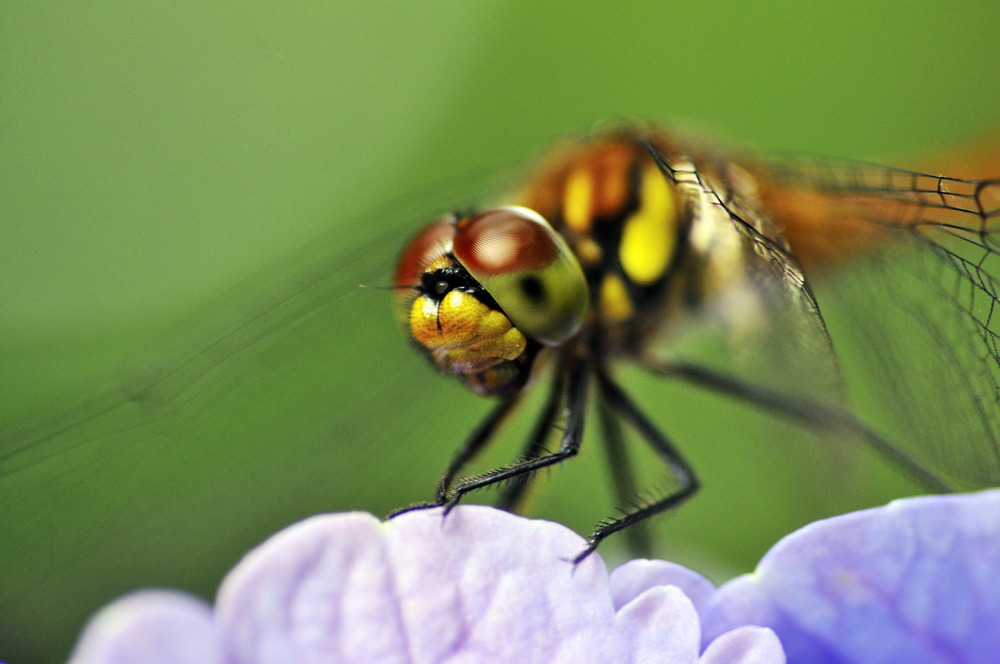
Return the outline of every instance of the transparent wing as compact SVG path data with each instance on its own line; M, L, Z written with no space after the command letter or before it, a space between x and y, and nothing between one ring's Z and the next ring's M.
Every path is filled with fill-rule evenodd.
M955 179L855 162L830 160L730 161L708 152L689 166L661 163L662 169L697 201L692 242L698 244L698 224L732 228L744 251L728 258L737 268L703 309L700 322L718 323L725 352L691 352L670 340L669 353L710 366L736 380L787 395L789 405L804 397L855 416L906 458L931 471L935 483L982 486L1000 483L1000 389L998 385L997 309L999 182ZM704 328L691 334L704 342Z
M208 448L240 439L236 432L208 431L209 426L243 428L251 422L277 417L282 423L250 432L247 438L286 437L308 426L301 413L317 412L307 437L321 441L339 437L341 424L350 421L329 405L351 398L384 400L406 391L400 383L387 379L378 390L363 390L359 374L377 381L386 362L371 362L371 358L398 353L402 367L414 360L391 317L388 289L392 266L403 240L438 210L469 200L483 178L481 173L472 178L438 183L433 191L397 197L351 222L338 224L336 230L201 307L149 344L149 348L94 379L91 391L51 403L33 404L21 413L0 421L0 489L7 478L73 454L88 460L84 464L98 464L134 446L148 446L158 439L181 443L188 431ZM424 376L423 367L413 361L415 373ZM242 420L221 423L232 416Z
M808 394L833 406L842 404L844 397L836 357L821 310L800 263L759 198L758 190L749 174L734 163L703 159L671 166L661 159L661 168L682 188L691 204L690 252L701 257L686 269L701 286L704 298L688 331L702 346L705 339L716 339L725 350L685 357L710 364L736 378L789 393ZM667 352L676 358L688 352L677 347L676 339L667 338Z
M767 164L762 201L784 228L792 248L815 280L817 296L832 330L832 338L853 383L854 403L867 418L891 432L897 442L955 479L977 485L1000 484L1000 397L996 315L1000 261L997 238L1000 209L1000 182L965 180L852 162L792 160Z
M106 387L88 395L81 405L51 404L20 420L6 422L0 432L0 477L7 477L45 463L55 462L60 456L85 453L92 458L118 455L131 446L159 437L180 438L184 423L196 420L207 402L234 395L256 368L266 370L269 354L281 355L278 348L290 338L321 347L324 342L338 346L342 363L354 352L350 348L355 326L335 318L349 312L358 325L367 323L365 312L382 309L384 297L358 288L358 283L382 283L386 280L377 261L380 257L391 260L392 251L381 249L376 240L369 239L349 247L334 243L302 260L311 267L299 266L295 275L269 274L243 289L241 299L212 302L155 351L106 377ZM335 317L320 324L313 321L326 315ZM300 395L304 403L321 398ZM302 381L310 379L307 373L301 374ZM101 441L118 439L113 445Z
M355 233L338 232L194 312L123 368L111 367L87 384L87 393L42 403L0 423L0 602L16 614L46 616L55 603L61 607L59 625L40 624L38 638L56 628L75 631L96 607L117 595L148 585L182 587L210 597L225 572L248 550L281 527L314 513L361 508L379 515L426 495L456 441L461 440L482 404L451 381L435 377L409 348L392 319L389 292L359 288L359 284L388 285L398 246L429 216L462 199L445 191L357 219ZM444 399L450 409L471 411L471 417L431 416L433 399Z

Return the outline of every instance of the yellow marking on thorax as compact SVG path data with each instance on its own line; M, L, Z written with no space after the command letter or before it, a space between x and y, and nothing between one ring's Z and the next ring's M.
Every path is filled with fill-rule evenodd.
M582 234L589 230L592 216L594 192L594 184L591 172L586 169L578 168L570 172L567 178L564 191L563 210L563 217L568 227Z
M648 285L662 277L675 250L676 239L677 207L675 195L671 185L654 163L643 168L640 187L640 208L626 220L619 252L622 265L627 276L634 282L641 285Z
M623 280L616 273L610 273L602 280L600 288L600 306L602 314L612 322L621 322L627 320L633 315L634 310Z
M582 237L577 242L573 249L582 267L591 267L600 264L603 258L603 251L600 246L593 238L587 237Z

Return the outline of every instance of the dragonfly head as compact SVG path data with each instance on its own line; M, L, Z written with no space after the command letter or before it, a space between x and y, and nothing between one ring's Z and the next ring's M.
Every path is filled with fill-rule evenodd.
M498 207L470 216L448 215L428 225L409 242L399 257L394 280L396 316L408 334L443 372L458 375L471 390L486 394L506 394L518 391L529 379L533 359L542 347L561 345L578 333L588 309L588 291L581 267L566 243L541 215L525 207Z

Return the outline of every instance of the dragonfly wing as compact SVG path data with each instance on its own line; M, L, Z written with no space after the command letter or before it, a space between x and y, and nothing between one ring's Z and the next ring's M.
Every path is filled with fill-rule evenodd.
M682 287L697 294L686 299L697 302L693 316L669 318L666 322L665 351L675 358L703 363L743 381L793 394L807 394L834 407L844 404L838 365L820 307L800 265L776 224L762 206L755 183L750 174L732 162L718 163L703 159L687 164L661 164L690 202L689 256L683 277L697 285Z
M998 279L1000 275L997 236L1000 231L1000 181L963 180L859 163L797 160L768 164L763 198L784 228L792 246L816 281L817 292L853 387L855 402L866 418L892 432L899 443L959 480L975 485L1000 484L1000 355L997 344Z

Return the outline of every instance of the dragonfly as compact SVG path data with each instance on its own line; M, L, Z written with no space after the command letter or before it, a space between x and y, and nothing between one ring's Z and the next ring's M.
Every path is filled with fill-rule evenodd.
M860 163L799 159L770 160L726 153L652 127L618 127L556 148L517 191L492 208L456 211L433 221L410 240L398 258L393 284L397 318L414 346L438 370L497 403L459 447L439 480L433 500L401 509L452 508L469 494L496 485L505 486L497 505L514 511L522 504L530 477L579 454L591 395L593 391L622 513L598 522L576 562L591 554L605 538L688 501L700 488L699 476L677 442L641 408L614 376L614 361L627 358L652 373L722 394L831 436L862 441L928 490L947 493L961 486L1000 484L998 301L1000 210L1000 181L959 179ZM909 412L909 446L894 441L853 412L821 291L813 289L813 278L852 259L883 267L875 282L937 356L924 379L937 393L963 395L968 427L945 432ZM505 466L461 476L516 410L531 384L548 380L550 389L518 457ZM693 325L723 328L749 359L721 368L688 358L671 343ZM671 486L664 494L637 501L623 427L631 428L663 462ZM885 367L884 400L893 401L914 385L890 354L894 340L868 325L869 362ZM940 309L914 307L901 290L906 279L934 293ZM901 268L891 276L884 272L887 249ZM927 359L912 355L902 361L923 366ZM889 314L873 312L875 322Z
M642 498L640 441L668 441L677 455L666 457L706 484L703 498L679 513L697 513L713 494L734 497L734 489L712 479L710 448L737 449L749 436L742 428L727 433L736 441L696 435L716 423L699 421L674 441L688 402L639 407L644 398L619 360L631 360L693 388L721 396L712 409L733 401L801 423L807 431L899 451L900 464L931 487L997 483L993 333L996 183L927 176L849 161L762 156L664 132L632 130L571 139L497 202L529 209L548 220L587 278L604 269L585 260L609 238L564 227L553 183L571 172L611 173L598 155L618 153L642 166L628 179L671 199L688 231L671 246L710 249L699 271L681 262L665 267L663 285L610 291L606 301L617 317L598 347L575 347L583 356L560 358L581 334L595 335L590 298L601 289L586 283L588 306L578 332L560 343L524 340L536 353L519 389L515 378L479 427L482 463L503 422L515 431L528 418L549 433L532 436L521 459L540 458L572 428L582 444L596 433L607 443L617 504L655 505L658 497ZM400 244L434 211L461 204L455 220L474 217L468 202L481 199L484 176L470 181L430 185L416 197L404 196L356 220L356 237L341 232L196 313L182 330L97 385L86 401L50 404L0 424L0 597L24 643L43 642L61 629L64 641L101 602L142 585L181 586L208 596L239 554L294 520L323 510L364 508L381 514L421 496L424 478L439 470L436 447L466 437L480 402L427 370L407 349L379 291L356 286L385 284ZM726 555L749 538L739 522L689 527L677 519L678 540L704 533L725 537ZM499 506L526 511L531 472L504 480ZM754 533L761 548L732 554L734 567L755 562L774 533ZM641 534L641 511L627 520L623 540ZM573 492L553 493L599 509L588 485L585 500ZM665 496L684 485L667 466ZM798 514L773 522L782 533L800 523ZM769 499L757 494L745 497L748 509ZM445 490L446 504L457 497L458 481ZM690 211L719 223L699 227ZM597 430L580 430L592 410ZM715 473L734 473L727 457ZM507 415L492 415L509 399ZM391 417L370 417L391 407Z

